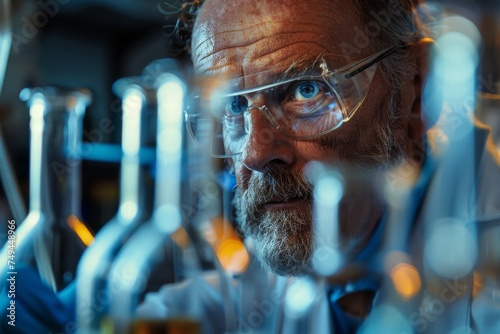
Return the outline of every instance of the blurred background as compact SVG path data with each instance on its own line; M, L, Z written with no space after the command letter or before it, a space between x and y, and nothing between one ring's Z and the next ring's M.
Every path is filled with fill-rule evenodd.
M4 87L0 99L0 122L23 196L27 207L29 187L29 115L27 105L18 98L21 88L52 85L73 88L87 87L93 95L93 100L85 115L83 141L95 145L92 156L85 159L82 165L83 217L95 232L116 213L118 202L119 154L117 154L121 138L121 101L112 93L112 84L119 78L140 74L144 67L152 61L169 55L170 45L168 35L176 19L176 15L166 15L165 12L171 10L170 5L157 0L51 0L33 1L12 1L12 20L13 37L11 51L7 67ZM0 222L13 218L1 188L0 193Z
M96 146L92 155L84 159L82 167L82 218L96 232L117 212L119 188L119 147L121 136L120 102L112 92L112 84L119 78L140 74L146 65L156 59L168 56L174 51L169 34L177 18L175 14L167 15L172 9L181 5L179 0L93 0L13 0L12 5L12 18L13 40L3 89L0 98L0 123L26 207L28 203L29 183L29 116L27 106L19 100L19 93L23 87L52 85L73 88L87 87L92 92L93 100L85 115L83 141ZM478 72L478 91L482 92L479 101L482 110L477 116L493 127L496 143L500 147L500 32L500 5L498 0L429 1L431 8L458 13L475 23L482 36L480 68ZM12 215L2 187L0 191L0 222L6 222Z

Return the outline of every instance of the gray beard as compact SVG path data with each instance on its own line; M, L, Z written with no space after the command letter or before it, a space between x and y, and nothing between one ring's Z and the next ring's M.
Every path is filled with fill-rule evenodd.
M296 276L310 271L313 242L311 229L312 209L312 185L300 176L293 175L279 168L273 168L269 174L254 174L250 180L248 188L244 195L237 188L234 200L234 204L236 209L238 226L245 236L252 238L255 254L264 268L277 274L285 276ZM306 209L288 209L268 211L262 210L262 205L275 197L298 197L307 198L308 204Z
M267 165L268 173L253 173L248 182L247 190L243 193L237 187L233 203L236 210L236 219L237 226L246 237L250 237L253 241L253 250L264 269L285 276L297 276L310 273L312 269L311 261L314 243L312 229L312 201L313 185L308 182L302 174L299 175L278 164L272 162ZM391 120L375 125L379 140L374 145L371 156L364 156L364 163L360 162L359 167L379 173L402 162L405 157L405 149L404 142L396 136L390 125L397 121L397 117L394 113L397 98L393 95L390 102L390 110ZM306 198L308 202L307 208L288 209L268 211L263 210L263 204L277 198L290 198L297 197ZM350 237L362 238L362 234L367 232L364 228L365 221L356 222L356 232L350 233ZM356 203L351 203L348 199L346 204L356 210ZM351 218L350 212L345 213Z

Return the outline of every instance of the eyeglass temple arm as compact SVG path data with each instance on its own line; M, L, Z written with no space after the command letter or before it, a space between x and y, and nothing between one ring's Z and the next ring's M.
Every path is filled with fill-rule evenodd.
M408 45L404 44L398 44L381 51L367 58L363 59L360 63L356 64L353 68L344 75L345 78L350 78L365 70L376 63L382 60L391 55L398 50Z

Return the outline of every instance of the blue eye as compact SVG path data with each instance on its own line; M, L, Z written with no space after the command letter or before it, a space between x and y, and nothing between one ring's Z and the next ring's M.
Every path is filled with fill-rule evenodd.
M229 112L233 115L239 115L243 113L248 107L248 100L243 96L234 96L233 98L232 96L228 106Z
M304 82L299 84L295 89L293 95L294 93L294 98L299 101L308 100L314 98L320 92L320 88L318 84L314 82L310 81L306 81Z

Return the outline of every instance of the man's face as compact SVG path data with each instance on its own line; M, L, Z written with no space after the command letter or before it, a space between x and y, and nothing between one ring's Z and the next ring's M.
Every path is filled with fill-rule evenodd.
M312 187L302 174L308 162L319 161L334 165L350 164L370 171L392 165L403 158L407 144L407 121L401 116L409 113L412 97L392 92L378 69L366 99L353 118L336 130L318 138L303 140L294 139L275 129L260 111L252 110L250 115L251 131L242 153L233 159L238 186L235 202L240 225L244 232L254 240L256 253L265 266L277 273L285 275L298 275L309 271L312 246ZM233 78L289 66L294 62L305 59L313 61L323 54L342 54L342 43L349 45L354 39L354 27L364 28L363 22L350 1L322 1L266 0L251 2L241 0L231 1L207 0L193 32L192 56L197 73ZM382 210L377 197L357 195L345 195L341 205L341 233L350 243L365 244L380 218ZM368 45L353 60L368 56L377 51ZM258 95L251 103L260 106L265 103Z

